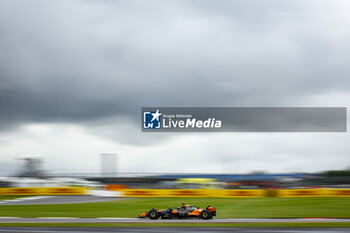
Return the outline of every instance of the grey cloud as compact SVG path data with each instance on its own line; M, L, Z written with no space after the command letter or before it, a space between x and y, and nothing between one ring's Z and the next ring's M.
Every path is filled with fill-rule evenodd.
M133 135L119 137L101 129L108 127L108 120L102 128L103 120L111 118L118 119L118 124L139 125L139 111L142 106L269 106L298 105L304 97L333 90L338 91L347 91L350 83L346 76L350 72L349 67L344 61L349 60L349 31L342 14L337 15L314 6L331 2L311 1L306 4L302 1L216 1L60 1L49 3L45 1L2 1L0 9L0 107L2 111L0 118L0 126L2 130L32 122L72 122L84 125L113 138L123 138L123 141L142 142L141 138L134 141ZM327 25L324 15L332 20Z

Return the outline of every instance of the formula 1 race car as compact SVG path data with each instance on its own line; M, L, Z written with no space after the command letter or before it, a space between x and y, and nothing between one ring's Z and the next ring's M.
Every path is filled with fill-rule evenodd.
M183 204L181 205L183 206L174 208L175 207L168 207L170 208L164 210L152 209L148 212L144 212L137 217L140 218L146 218L148 217L153 220L161 218L162 219L195 219L193 218L201 219L205 219L205 220L213 218L213 216L216 216L216 208L212 206L209 205L206 209L196 207L189 205Z

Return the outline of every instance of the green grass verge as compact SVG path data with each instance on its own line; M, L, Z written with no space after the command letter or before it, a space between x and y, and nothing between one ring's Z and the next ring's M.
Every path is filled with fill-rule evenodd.
M323 227L330 228L334 228L338 227L345 228L350 228L350 223L344 222L330 223L326 223L321 223L0 223L0 227L199 227L203 228L208 227L212 227L243 228L261 228L265 227L288 228L298 228L296 227L305 228L319 228Z
M135 217L143 211L147 211L154 207L159 208L167 208L170 206L179 206L182 202L205 208L209 204L217 207L217 218L312 218L350 218L350 197L312 197L304 198L298 197L296 198L140 198L128 199L117 201L93 203L65 204L57 204L53 205L49 204L41 205L3 205L0 209L0 216L27 217Z

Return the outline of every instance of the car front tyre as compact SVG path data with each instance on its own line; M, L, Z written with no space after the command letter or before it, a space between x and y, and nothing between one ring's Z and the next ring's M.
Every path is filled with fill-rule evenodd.
M157 210L153 209L154 210L149 211L148 215L150 219L155 220L159 218L160 216L160 215Z

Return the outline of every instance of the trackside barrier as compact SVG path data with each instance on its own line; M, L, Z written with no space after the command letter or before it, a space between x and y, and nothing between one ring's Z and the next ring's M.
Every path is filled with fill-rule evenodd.
M350 197L350 189L328 189L327 194L327 196L337 196Z
M350 189L276 189L272 190L258 189L125 189L121 190L122 196L127 197L233 197L298 197L330 197L335 196L346 197L350 197Z
M45 187L41 188L27 187L21 187L19 188L0 188L0 195L86 195L88 190L90 190L88 188L80 187Z
M338 197L350 197L350 189L283 189L279 190L278 195L280 197Z
M266 190L258 189L233 190L217 189L124 189L122 191L124 197L261 197L265 196Z
M350 197L350 189L276 189L272 190L258 189L122 189L117 194L126 197ZM45 187L41 188L21 187L19 188L0 188L0 195L91 195L91 191L89 188L79 187Z
M318 196L318 197L327 195L327 193L325 189L282 189L278 191L278 197L313 197Z

